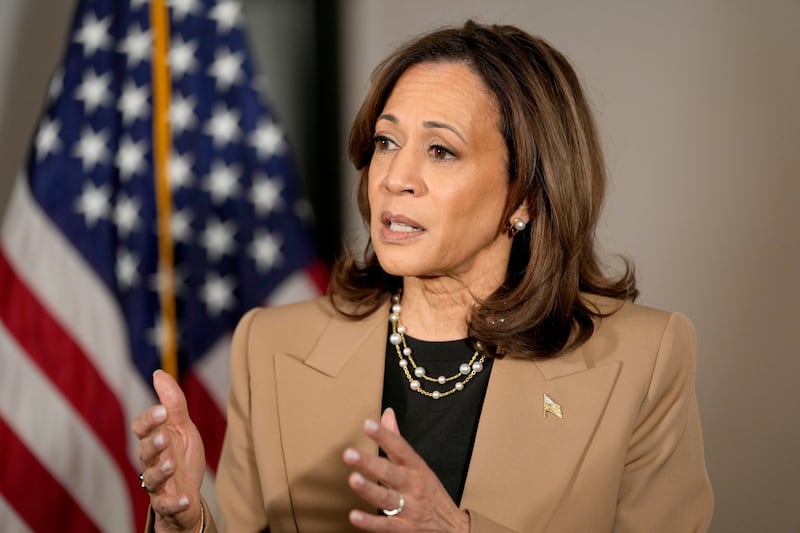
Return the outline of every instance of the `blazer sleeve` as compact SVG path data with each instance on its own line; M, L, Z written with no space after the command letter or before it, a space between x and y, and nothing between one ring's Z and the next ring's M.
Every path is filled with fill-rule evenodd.
M705 464L700 419L695 389L696 341L694 327L685 316L675 313L668 320L656 357L648 390L641 407L630 441L620 488L614 529L614 533L631 533L643 531L676 532L683 533L707 531L713 513L713 496Z
M258 310L251 310L240 321L233 335L230 366L231 380L227 411L227 425L216 480L216 493L221 515L220 519L222 529L228 531L259 531L266 530L268 526L259 476L254 454L251 415L250 375L248 361L248 349L250 330L254 317ZM207 531L211 532L215 531L214 518L206 514Z

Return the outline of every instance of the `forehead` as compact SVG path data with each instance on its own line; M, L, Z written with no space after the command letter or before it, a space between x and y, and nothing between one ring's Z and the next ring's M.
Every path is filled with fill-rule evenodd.
M463 62L442 62L422 62L409 67L396 82L384 106L384 113L392 113L394 108L407 106L425 112L437 112L458 117L462 120L497 118L498 106L495 98L482 79L470 66Z

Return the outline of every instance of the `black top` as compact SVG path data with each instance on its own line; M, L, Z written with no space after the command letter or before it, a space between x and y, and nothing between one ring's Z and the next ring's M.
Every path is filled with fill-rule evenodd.
M388 342L388 334L392 331L390 323L387 335L386 361L382 405L382 410L391 407L395 410L401 435L407 440L438 477L456 504L460 504L481 410L493 360L488 356L484 362L484 369L470 380L462 390L436 400L411 390L408 379L400 366L396 348ZM470 361L474 352L467 339L453 341L431 342L418 340L405 335L406 341L418 366L425 367L427 376L436 377L443 375L448 377L458 372L459 365ZM436 390L444 392L453 388L455 380L442 385L421 380L423 389L432 392ZM410 363L409 371L413 373Z

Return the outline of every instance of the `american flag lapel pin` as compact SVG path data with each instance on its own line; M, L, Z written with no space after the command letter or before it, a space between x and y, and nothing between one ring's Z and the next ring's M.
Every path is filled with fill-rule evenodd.
M543 398L543 415L546 419L548 412L560 419L564 419L561 406L557 403L546 393L544 393Z

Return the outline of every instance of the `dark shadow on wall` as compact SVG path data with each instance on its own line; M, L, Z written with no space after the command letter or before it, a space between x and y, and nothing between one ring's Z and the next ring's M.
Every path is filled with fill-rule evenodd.
M339 132L339 85L340 81L339 34L340 0L244 0L248 38L259 71L266 79L266 94L279 121L286 131L296 164L301 194L307 202L305 212L321 257L330 264L339 253L341 246L341 162L344 155Z

